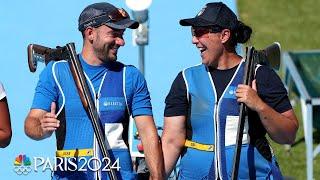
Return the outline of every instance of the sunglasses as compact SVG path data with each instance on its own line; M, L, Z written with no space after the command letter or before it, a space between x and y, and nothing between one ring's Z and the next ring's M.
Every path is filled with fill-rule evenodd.
M119 9L113 11L108 14L109 19L112 21L119 21L123 19L125 19L129 17L129 15L123 8L119 8Z
M214 26L210 27L210 26L208 27L191 27L191 31L192 35L193 36L197 38L205 38L209 37L209 33L217 33L222 31L222 28L218 26Z
M84 30L89 27L98 27L102 25L111 21L115 22L128 18L130 18L129 14L123 9L121 8L115 10L110 12L107 15L106 13L88 20L81 24L79 28L80 31Z

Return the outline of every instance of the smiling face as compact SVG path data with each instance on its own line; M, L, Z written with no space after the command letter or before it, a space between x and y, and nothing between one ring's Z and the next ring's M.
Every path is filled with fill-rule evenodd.
M119 48L119 47L124 46L125 42L123 38L123 36L124 30L119 30L113 29L105 25L103 25L96 28L93 28L92 36L92 40L91 40L93 52L97 58L103 62L114 61L118 60L117 59L117 52Z
M192 43L195 44L198 49L199 49L202 60L202 63L208 66L211 66L217 64L219 59L223 53L225 49L225 44L229 37L225 37L225 31L230 31L226 29L217 29L210 27L192 27Z

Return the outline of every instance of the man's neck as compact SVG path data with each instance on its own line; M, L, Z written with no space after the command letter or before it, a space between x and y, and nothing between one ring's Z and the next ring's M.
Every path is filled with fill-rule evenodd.
M103 60L102 62L94 53L93 49L89 49L91 48L84 45L82 50L81 54L85 62L90 65L94 66L98 66L103 64Z

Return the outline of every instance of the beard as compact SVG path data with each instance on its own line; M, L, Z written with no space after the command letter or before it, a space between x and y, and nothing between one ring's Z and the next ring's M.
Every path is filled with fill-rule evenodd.
M119 47L116 47L116 45L105 45L99 48L95 48L95 53L98 58L103 62L105 63L115 61L117 60L117 51Z
M92 46L95 54L98 59L105 63L117 61L117 51L119 47L115 42L116 41L104 41L98 34L97 37L93 42Z

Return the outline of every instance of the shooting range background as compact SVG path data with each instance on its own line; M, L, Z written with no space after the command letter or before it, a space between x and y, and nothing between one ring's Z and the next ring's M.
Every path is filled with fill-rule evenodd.
M44 45L50 47L61 46L71 42L75 42L78 53L82 46L82 38L80 33L77 29L79 15L86 6L97 1L79 1L74 0L64 1L60 0L50 1L31 0L27 1L9 0L2 0L0 6L0 20L1 24L0 33L0 37L2 41L0 47L0 80L3 84L6 91L9 104L13 134L11 143L6 149L0 149L0 179L30 179L34 180L50 179L51 171L42 172L40 169L37 173L32 171L27 175L17 175L14 171L14 161L17 156L21 154L27 155L34 164L33 157L37 156L48 158L52 161L55 154L55 137L54 135L47 139L39 141L32 140L25 135L24 130L24 121L32 102L35 87L40 73L44 66L43 64L39 64L38 69L36 73L30 73L28 68L27 59L27 44L34 43ZM205 4L212 1L201 0L184 2L180 1L166 1L154 0L149 9L149 44L145 50L145 75L151 95L155 120L158 126L162 126L164 104L164 100L174 79L181 69L200 63L201 59L198 51L191 42L191 35L189 27L181 27L178 23L180 19L185 18L194 17ZM138 67L138 47L132 46L132 30L126 30L124 38L126 42L125 46L120 48L118 52L118 60L127 64L131 64ZM109 2L119 7L124 7L131 15L131 12L125 4L125 0L113 0ZM237 8L234 0L223 1L234 10Z

